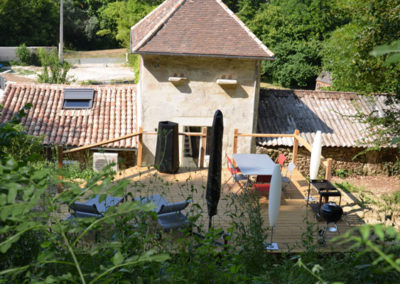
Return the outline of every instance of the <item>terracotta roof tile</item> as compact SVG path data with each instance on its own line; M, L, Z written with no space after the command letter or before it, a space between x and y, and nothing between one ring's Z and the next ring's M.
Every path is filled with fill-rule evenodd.
M162 54L185 55L193 55L227 57L254 58L264 59L273 57L273 53L255 36L233 12L229 10L227 6L219 0L167 0L131 29L131 52L142 54Z
M137 131L136 116L136 86L111 86L101 87L97 86L93 87L94 91L94 97L93 104L91 109L62 109L63 95L64 86L54 85L40 85L8 84L1 103L5 106L0 115L0 123L8 121L23 107L28 103L32 103L33 107L28 111L27 115L23 118L22 123L26 128L28 134L38 136L43 135L44 139L43 143L47 145L54 144L63 144L67 146L81 146L99 142L103 140L110 139ZM126 141L113 143L105 146L116 148L131 148L136 147L137 139L126 139Z

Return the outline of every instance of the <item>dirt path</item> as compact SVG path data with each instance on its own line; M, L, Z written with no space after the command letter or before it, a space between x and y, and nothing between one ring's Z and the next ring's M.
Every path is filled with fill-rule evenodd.
M358 176L342 178L337 177L333 177L332 180L338 183L342 183L346 181L352 185L364 190L369 191L374 194L380 195L388 193L393 193L400 190L400 179L398 176L394 176L390 177L381 175L383 176Z

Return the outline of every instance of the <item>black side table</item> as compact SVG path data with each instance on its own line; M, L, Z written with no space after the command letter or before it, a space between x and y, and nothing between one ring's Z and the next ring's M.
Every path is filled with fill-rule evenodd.
M315 188L316 188L320 197L318 207L318 211L322 204L322 198L324 198L324 203L328 202L330 197L332 196L339 197L339 207L341 203L341 193L335 186L334 187L330 181L323 179L321 180L311 180L309 184L308 194L307 201L307 207L309 203L311 189L311 185Z

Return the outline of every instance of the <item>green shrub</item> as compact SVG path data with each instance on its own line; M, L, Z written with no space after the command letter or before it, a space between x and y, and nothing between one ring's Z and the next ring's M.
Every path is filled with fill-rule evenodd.
M22 43L17 49L16 54L19 60L19 64L24 65L33 65L37 66L41 64L40 63L38 56L34 52L30 52L26 46L25 43Z
M45 49L40 48L38 51L39 58L42 66L43 66L43 70L38 79L40 83L61 84L68 84L69 82L67 78L67 74L72 65L67 62L60 63L57 55L54 50L48 53Z
M134 69L135 75L135 83L137 84L139 83L140 67L140 56L136 54L133 54L129 53L128 56L128 62L129 66L130 66Z

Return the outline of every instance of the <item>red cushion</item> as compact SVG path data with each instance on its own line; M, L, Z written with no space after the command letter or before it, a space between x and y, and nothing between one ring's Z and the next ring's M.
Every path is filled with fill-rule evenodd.
M253 188L258 191L267 192L270 190L270 184L253 184Z

